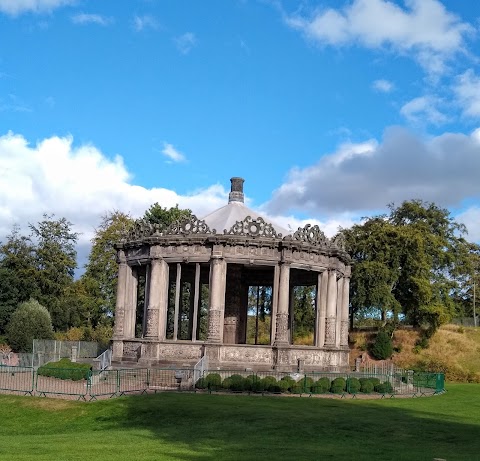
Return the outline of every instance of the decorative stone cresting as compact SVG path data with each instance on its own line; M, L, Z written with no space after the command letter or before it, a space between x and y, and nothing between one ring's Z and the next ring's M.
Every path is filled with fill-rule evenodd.
M191 215L190 219L178 221L171 224L165 232L165 235L179 235L202 234L216 234L216 229L211 230L204 220L198 219L195 215Z
M302 228L299 227L297 231L292 235L292 240L295 240L308 243L313 245L326 246L328 242L328 240L325 235L321 230L318 225L308 224Z
M283 237L281 233L277 233L272 224L266 222L260 217L254 220L251 216L247 216L243 221L238 221L227 231L225 228L224 233L226 235L232 235L245 236L256 237L279 238Z
M152 223L144 219L139 219L135 221L135 222L133 227L128 234L127 241L140 240L146 237L149 237L155 234L162 235L162 226L157 223Z

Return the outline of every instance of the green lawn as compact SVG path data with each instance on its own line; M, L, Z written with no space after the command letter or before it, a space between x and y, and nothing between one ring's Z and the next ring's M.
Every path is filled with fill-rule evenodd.
M449 384L446 394L429 398L370 400L349 400L311 398L177 394L169 393L141 396L131 396L91 403L65 401L45 398L0 395L0 460L56 460L60 461L81 460L307 460L431 460L435 457L456 460L480 461L480 384Z

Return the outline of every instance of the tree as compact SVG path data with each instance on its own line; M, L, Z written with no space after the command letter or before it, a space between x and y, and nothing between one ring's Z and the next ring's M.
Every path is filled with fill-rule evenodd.
M146 211L144 215L144 219L153 224L159 224L163 228L167 227L174 222L179 221L190 218L192 215L192 211L189 209L180 209L177 205L168 209L162 207L156 202Z
M462 285L462 279L470 269L469 246L463 237L466 231L464 226L454 221L448 210L440 208L434 204L417 200L403 202L399 207L389 205L390 214L366 219L363 223L343 231L346 239L346 247L355 262L352 273L351 290L352 313L367 312L373 310L381 311L384 321L389 317L396 319L401 312L406 320L416 326L423 326L427 336L431 334L443 323L452 317L460 306L456 294Z
M116 210L102 215L100 224L95 230L95 235L91 241L92 245L85 272L81 279L85 291L95 303L90 305L88 322L95 326L99 323L111 323L115 309L118 266L116 260L116 252L114 245L126 237L129 231L133 227L134 221L128 214Z
M4 333L11 314L19 304L38 294L38 287L35 276L36 272L35 268L34 255L35 248L30 238L22 235L18 226L14 226L11 233L6 237L6 241L0 245L0 334Z
M34 299L30 300L20 304L12 315L7 328L7 338L10 346L17 352L32 352L33 339L53 339L53 329L50 315L47 309Z
M35 242L34 258L36 271L35 277L39 288L40 293L38 297L41 303L46 306L51 314L54 327L58 329L66 329L70 326L67 317L61 307L61 299L64 295L67 288L74 282L74 271L77 266L75 246L79 235L71 230L72 224L64 218L56 219L45 214L44 219L36 225L29 224L32 234L32 238Z

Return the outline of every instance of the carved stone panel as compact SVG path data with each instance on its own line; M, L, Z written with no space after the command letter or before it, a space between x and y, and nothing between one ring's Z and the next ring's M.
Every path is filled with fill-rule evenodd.
M212 341L215 342L220 341L220 333L222 325L221 326L222 314L222 310L216 310L210 309L208 315L208 341Z
M220 358L222 362L246 363L267 364L273 364L273 355L271 347L267 347L263 348L259 346L255 347L238 347L226 345L222 345L220 351Z
M326 347L328 345L333 346L335 343L336 337L336 321L335 317L330 317L326 319L325 328L325 343Z
M158 336L159 328L159 309L153 309L149 308L148 310L147 308L146 333L146 337L151 338L153 338Z
M124 342L123 345L123 356L125 357L138 359L140 355L141 342Z
M348 339L349 321L347 320L343 320L341 321L340 340L340 345L343 346L348 346Z
M276 334L275 343L288 343L288 313L277 313L276 320Z

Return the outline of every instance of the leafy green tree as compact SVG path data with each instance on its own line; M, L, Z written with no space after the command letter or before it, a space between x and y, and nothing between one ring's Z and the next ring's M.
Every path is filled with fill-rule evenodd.
M19 352L32 352L33 339L53 339L53 329L50 314L47 309L34 299L30 300L20 304L12 315L7 328L7 336L8 342L14 351Z
M124 239L133 226L134 220L127 214L117 210L104 214L92 240L92 246L84 275L80 278L85 290L93 302L89 301L88 314L89 322L94 326L100 323L111 322L115 309L118 266L116 260L116 251L113 245Z
M453 220L448 210L440 208L434 204L416 200L403 202L399 207L389 205L390 214L366 219L363 223L343 231L346 239L346 248L354 260L351 284L351 304L353 314L380 311L384 320L388 317L396 319L400 313L414 325L424 327L427 335L431 334L443 323L449 320L460 307L456 293L462 290L462 280L471 267L469 253L469 246L463 237L467 228Z
M11 314L19 304L38 294L38 286L35 276L36 272L35 267L34 254L35 248L30 238L22 235L18 226L14 226L11 233L7 236L5 242L0 244L0 334L4 333Z
M144 219L153 224L158 224L164 228L177 221L188 219L192 215L192 211L189 209L180 209L177 205L168 209L161 206L156 202L145 212Z
M36 225L29 224L32 234L32 238L35 243L34 257L36 272L35 276L40 292L38 299L51 313L53 324L56 329L65 329L69 327L68 317L62 309L61 300L67 288L74 282L74 271L77 266L76 259L76 243L79 235L71 230L72 224L64 218L56 219L52 216L44 215L44 219Z

